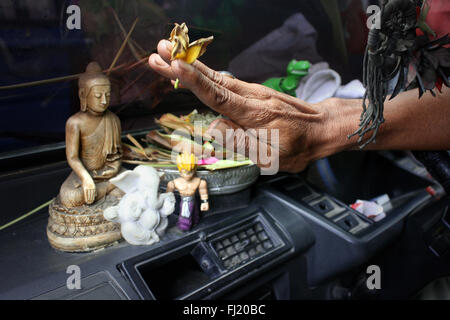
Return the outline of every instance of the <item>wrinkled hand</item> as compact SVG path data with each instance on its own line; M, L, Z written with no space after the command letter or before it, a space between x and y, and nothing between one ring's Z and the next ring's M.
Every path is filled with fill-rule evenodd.
M222 75L198 61L190 65L180 60L170 61L171 43L165 39L158 43L158 54L152 54L149 58L149 65L160 74L173 80L178 79L183 87L191 90L205 105L230 118L215 120L210 126L207 132L216 139L221 136L226 147L234 143L234 151L245 155L262 168L266 168L278 160L281 171L296 172L303 170L311 159L318 142L313 139L326 134L321 125L327 114L327 108L323 105L312 105L290 96L261 85L248 83ZM244 129L234 131L234 135L226 134L227 129ZM265 153L270 157L269 162L260 155ZM278 129L279 139L275 136L273 129ZM257 145L259 152L251 152ZM267 129L267 135L260 129Z
M92 178L90 176L89 178L85 178L82 183L83 193L84 193L84 197L86 204L91 204L95 201L96 195L96 187L94 182Z

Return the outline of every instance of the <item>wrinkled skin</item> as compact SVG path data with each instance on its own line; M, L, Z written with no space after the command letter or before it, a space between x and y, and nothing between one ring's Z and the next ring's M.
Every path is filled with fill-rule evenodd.
M279 167L280 171L295 172L303 170L310 161L319 157L321 152L317 150L320 146L320 141L314 141L315 137L325 137L327 133L322 124L328 116L329 106L334 104L334 99L330 99L319 105L313 105L259 84L248 83L225 76L209 68L198 60L189 65L180 60L170 61L172 46L168 40L161 40L158 45L158 53L152 54L149 58L149 64L156 72L173 80L178 79L183 87L191 90L205 105L230 118L214 120L207 131L214 137L220 132L226 138L226 129L279 129L279 145L273 142L270 135L265 139L253 134L246 134L242 131L224 143L228 146L233 138L236 152L245 147L245 155L250 157L252 161L263 167L268 164L257 157L253 158L248 152L249 146L257 144L260 148L265 147L269 150L272 157L278 157L277 148L279 152Z

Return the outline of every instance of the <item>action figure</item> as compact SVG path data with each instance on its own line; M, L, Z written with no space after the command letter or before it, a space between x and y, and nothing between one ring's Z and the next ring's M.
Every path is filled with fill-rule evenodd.
M173 192L174 188L180 193L181 199L179 216L177 224L178 228L183 231L188 231L199 222L200 216L199 217L198 207L195 202L195 195L198 188L201 200L200 211L209 211L207 183L206 181L195 176L197 164L197 160L194 154L182 153L177 156L177 166L181 177L168 182L166 192Z

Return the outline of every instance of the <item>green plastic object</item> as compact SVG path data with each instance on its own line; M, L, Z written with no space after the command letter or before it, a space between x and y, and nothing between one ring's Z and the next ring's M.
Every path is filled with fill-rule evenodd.
M299 61L295 60L291 60L287 67L287 76L278 78L270 78L263 83L263 85L273 89L290 95L296 97L295 91L299 85L300 81L304 76L308 75L308 71L310 67L309 61L303 60Z

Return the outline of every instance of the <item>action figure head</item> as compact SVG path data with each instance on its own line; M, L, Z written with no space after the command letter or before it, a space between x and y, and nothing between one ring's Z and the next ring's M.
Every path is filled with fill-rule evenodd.
M103 74L101 68L97 62L90 62L87 67L85 73L80 76L78 81L80 102L81 106L81 111L85 111L88 109L96 113L103 113L108 108L110 99L111 87L110 82L107 76Z
M177 158L177 166L180 173L181 177L187 180L191 180L192 178L195 174L197 166L197 159L194 154L190 154L185 152L183 153L178 155Z

